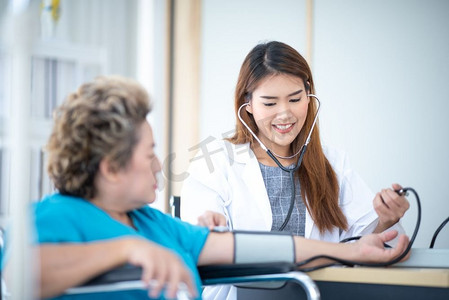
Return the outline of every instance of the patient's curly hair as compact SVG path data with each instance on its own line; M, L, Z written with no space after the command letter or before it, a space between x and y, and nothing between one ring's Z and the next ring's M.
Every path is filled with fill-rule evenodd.
M135 81L117 76L108 77L98 77L94 81L83 84L77 91L69 95L61 106L54 113L54 126L46 148L48 153L48 171L51 178L60 193L91 199L95 196L94 179L99 168L100 161L105 158L109 160L115 171L125 167L132 155L133 150L139 139L138 129L150 111L149 97L144 88Z

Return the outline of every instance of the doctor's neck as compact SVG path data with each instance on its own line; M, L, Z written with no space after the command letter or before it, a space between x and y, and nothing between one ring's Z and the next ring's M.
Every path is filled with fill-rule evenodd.
M262 147L260 145L256 140L253 144L252 142L251 148L253 151L258 161L262 164L268 166L278 167L278 166ZM286 166L294 164L296 164L298 157L299 156L294 156L296 157L286 159L282 158L277 158L282 165ZM272 153L274 151L275 153L283 156L287 156L292 155L290 150L288 153L284 153L279 151L279 153L274 150L276 149L272 149ZM269 145L265 145L270 149Z

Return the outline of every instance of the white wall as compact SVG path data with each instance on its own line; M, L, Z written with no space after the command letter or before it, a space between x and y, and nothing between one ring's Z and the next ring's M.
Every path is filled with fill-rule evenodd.
M353 166L362 176L373 190L377 191L393 182L413 187L420 195L422 203L422 223L415 246L428 247L433 233L440 223L449 216L449 206L448 197L444 191L449 167L449 157L446 153L449 145L448 134L449 88L447 81L449 74L449 2L436 0L429 1L407 0L358 1L352 0L338 1L322 0L316 2L314 59L313 63L318 92L324 103L321 118L323 139L326 143L346 149L350 156ZM416 221L416 203L411 195L411 209L404 220L407 232L411 234ZM449 227L439 234L436 246L449 248Z
M268 0L230 0L226 1L216 0L204 0L202 9L201 88L201 101L200 139L203 140L209 136L219 139L225 133L235 129L234 106L234 92L240 67L246 55L257 43L268 40L281 40L301 51L305 51L305 1L285 0L272 1Z
M166 13L167 5L165 0L155 0L151 1L145 0L139 0L139 13L141 18L146 20L141 20L140 26L144 25L150 27L146 29L138 28L144 32L147 31L147 39L151 39L147 44L147 49L143 48L135 61L138 63L137 70L148 74L141 74L138 79L144 82L147 77L146 87L150 95L151 101L153 105L152 110L149 116L149 120L153 129L155 142L156 146L155 151L161 162L167 155L167 151L166 147L167 141L166 132L167 116L166 89L167 67L166 69L167 51L166 46L168 37L165 33L167 32L165 16L166 18ZM161 176L158 181L158 190L157 199L152 206L161 210L165 211L165 202L167 190L167 184ZM147 64L142 64L141 58L146 55L148 59ZM141 8L146 7L145 12L140 12Z
M420 232L414 247L428 247L432 235L437 227L449 214L449 204L444 188L449 165L449 156L447 156L449 119L445 116L449 109L449 87L446 82L449 77L449 1L372 0L368 1L346 0L319 0L315 2L312 65L318 95L323 102L320 123L323 141L328 145L344 149L348 152L354 169L358 171L372 189L376 191L395 182L415 188L421 197L423 213ZM217 138L234 128L233 95L239 69L245 55L261 40L280 40L291 45L304 55L305 47L305 1L226 1L204 0L202 25L201 112L201 140L211 135ZM416 217L416 206L413 196L409 196L412 207L403 221L408 233L412 233ZM440 234L436 247L449 247L449 228L445 228Z
M107 52L107 70L108 74L117 74L134 78L136 77L136 63L135 59L136 55L137 21L137 0L79 0L75 1L67 0L61 1L61 17L57 27L56 38L73 43L77 45L88 46L93 46L105 48Z

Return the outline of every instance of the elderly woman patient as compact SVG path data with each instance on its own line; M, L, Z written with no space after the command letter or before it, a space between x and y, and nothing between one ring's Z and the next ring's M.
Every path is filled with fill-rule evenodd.
M192 297L200 297L201 283L196 266L201 265L249 261L239 249L243 247L255 247L251 251L260 263L270 259L298 262L318 254L337 256L343 259L365 262L376 262L387 261L400 255L405 248L408 240L406 236L401 236L397 247L385 250L382 243L392 239L398 234L394 231L366 236L354 244L337 244L305 239L297 236L279 235L283 248L264 250L260 245L269 245L270 237L258 234L259 243L251 246L239 242L252 234L210 232L208 228L190 225L146 205L155 201L157 185L156 175L161 169L160 163L154 152L155 146L151 126L145 119L150 110L149 97L143 88L134 81L119 77L101 77L82 85L77 91L69 95L55 113L53 130L47 146L49 160L48 171L58 192L47 197L35 205L34 210L40 260L40 297L62 297L65 290L78 285L103 272L127 263L143 267L142 282L151 285L148 291L138 290L94 295L101 298L174 298L181 283L185 284ZM318 260L308 266L329 263L325 260ZM89 300L93 295L79 295Z

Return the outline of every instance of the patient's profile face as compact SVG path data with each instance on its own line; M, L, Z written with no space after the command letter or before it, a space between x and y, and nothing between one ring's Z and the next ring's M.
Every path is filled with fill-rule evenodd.
M138 130L138 136L139 140L135 147L131 158L126 167L120 171L121 175L120 185L122 183L123 197L127 201L126 205L128 209L132 209L140 207L146 204L154 202L156 198L157 183L156 174L161 171L161 166L159 160L155 154L154 149L154 141L152 129L150 125L147 121L144 121Z

